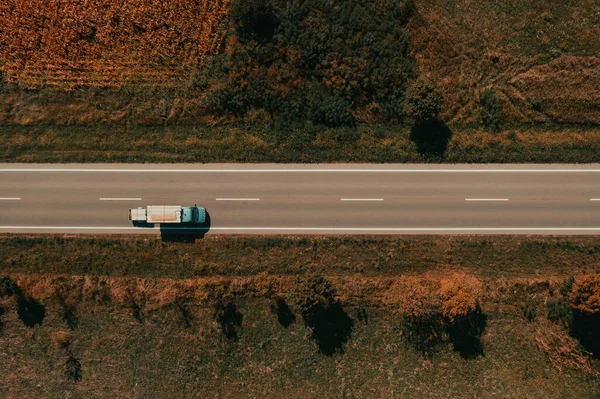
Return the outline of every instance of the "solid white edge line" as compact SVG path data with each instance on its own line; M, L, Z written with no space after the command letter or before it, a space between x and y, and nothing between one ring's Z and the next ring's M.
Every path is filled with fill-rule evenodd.
M259 198L215 198L216 201L258 201L261 199Z
M165 227L162 229L174 229L193 230L195 229L215 231L230 231L234 230L247 231L336 231L340 232L347 231L364 231L368 232L377 231L387 231L396 232L411 231L424 231L428 232L443 231L600 231L600 227L441 227L437 228L433 227L416 227L412 228L394 227L368 228L354 227L246 227ZM143 227L101 226L1 226L0 229L13 229L76 230L153 230ZM153 229L157 230L160 228L155 226Z
M140 201L143 199L141 198L99 198L100 201Z
M10 169L0 169L0 173L5 172L74 172L107 173L115 172L122 173L225 173L600 173L600 169L107 169L103 168L93 169L43 168L39 169L25 168L12 168Z
M510 199L506 198L465 198L465 201L507 201Z
M21 198L19 197L2 197L4 198L0 198L0 200L4 200L13 201L21 200Z
M340 201L384 201L384 199L382 198L340 198Z

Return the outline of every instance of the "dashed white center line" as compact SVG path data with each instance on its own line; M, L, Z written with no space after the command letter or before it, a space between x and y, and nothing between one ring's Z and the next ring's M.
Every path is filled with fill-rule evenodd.
M591 198L590 201L600 201L600 198Z
M465 198L465 201L507 201L510 199L506 198Z
M341 201L382 201L385 199L381 198L340 198Z
M141 198L99 198L100 201L140 201L143 199Z
M261 199L259 198L217 198L214 200L221 201L258 201Z
M0 200L15 201L21 200L21 198L17 197L1 197Z

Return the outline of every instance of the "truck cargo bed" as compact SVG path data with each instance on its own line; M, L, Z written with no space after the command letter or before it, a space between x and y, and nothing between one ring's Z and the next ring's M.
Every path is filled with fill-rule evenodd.
M147 206L146 211L146 221L149 223L181 223L181 206L177 205L178 206Z

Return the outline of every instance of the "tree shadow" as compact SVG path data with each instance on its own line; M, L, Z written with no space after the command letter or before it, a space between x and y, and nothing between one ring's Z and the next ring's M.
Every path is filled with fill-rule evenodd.
M410 138L416 144L418 153L425 156L443 157L446 152L452 133L446 124L438 119L416 122L411 129Z
M600 341L599 337L600 327L600 314L592 314L578 310L574 310L570 333L574 338L578 339L581 344L586 351L590 352L595 359L600 359Z
M2 318L5 311L4 307L0 306L0 333L2 332L3 326L3 322Z
M402 332L410 345L424 356L430 356L443 340L443 327L441 314L436 312L419 315L408 315L404 317L402 324Z
M214 316L216 321L218 322L225 337L229 340L237 340L238 338L237 328L241 327L243 316L240 312L238 312L235 304L231 302L224 304L220 301L216 307Z
M357 313L357 319L362 322L363 322L368 325L369 321L368 313L367 312L363 305L362 304L358 306Z
M210 214L206 210L205 222L198 224L182 224L174 226L170 226L163 224L160 225L160 232L162 241L165 242L194 243L198 239L202 239L210 229L211 223L211 219Z
M347 342L351 335L354 325L353 321L344 310L342 306L339 302L335 302L326 308L319 308L304 316L305 323L312 331L311 338L315 340L321 353L328 356L332 356L336 353L343 353L343 345Z
M74 307L64 307L63 309L63 313L62 317L63 319L71 330L75 330L77 328L78 324L78 318Z
M452 322L448 321L446 325L446 329L449 335L450 342L452 342L454 351L458 352L463 359L473 359L479 356L485 356L484 349L480 339L487 326L487 317L479 308L467 316L455 318Z
M17 313L19 317L26 327L32 328L37 324L42 324L44 318L46 313L45 308L40 302L35 299L31 297L19 296L18 299L18 306Z
M190 328L191 326L191 322L192 318L190 313L188 309L186 308L184 304L179 301L175 301L175 305L180 312L183 320L184 327L186 328Z
M65 363L65 375L69 381L76 382L80 382L82 378L82 371L81 364L78 358L77 358L70 353L69 354Z
M295 321L296 317L289 306L284 299L280 298L276 300L276 304L271 304L271 311L277 314L278 321L284 328L288 327Z

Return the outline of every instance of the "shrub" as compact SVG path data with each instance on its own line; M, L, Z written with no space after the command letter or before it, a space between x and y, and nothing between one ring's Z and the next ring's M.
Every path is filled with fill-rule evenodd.
M572 291L569 295L572 307L582 312L592 314L596 314L600 312L600 274L589 274L583 276L574 282L572 287Z
M21 290L15 280L8 276L4 276L0 278L0 296L1 298L5 297L9 297L15 295L21 295Z
M600 340L598 340L598 332L600 329L600 274L588 274L577 279L574 283L569 297L573 311L573 320L571 326L571 334L579 340L584 348L593 354L595 358L600 358Z
M303 317L310 317L331 307L335 302L333 289L329 281L321 276L311 275L313 276L307 276L299 277L296 282L295 289L296 304L297 304Z
M574 276L571 276L565 280L562 285L560 289L560 293L565 297L566 297L572 292L574 283L575 283L575 279Z
M237 340L238 336L238 332L237 330L242 324L243 315L238 311L236 305L232 302L223 303L222 301L219 301L215 308L214 318L218 323L224 336L229 340Z
M306 326L312 331L311 338L316 341L320 353L331 356L338 352L343 353L343 346L351 336L352 330L354 323L343 309L341 303L334 298L334 292L330 282L321 276L313 276L301 276L296 280L295 291L296 303L299 307Z
M491 88L487 88L480 96L480 120L485 128L493 132L497 132L501 130L502 109L496 94L495 90Z
M444 279L441 283L441 293L443 300L442 315L451 321L458 317L465 317L476 311L480 306L481 300L483 293L483 285L477 278L461 273L457 273L450 279Z
M455 351L459 352L463 358L473 358L483 354L483 348L480 338L484 331L487 323L487 318L480 308L483 294L483 284L477 278L461 273L456 273L452 278L442 280L441 285L441 295L443 300L442 307L442 313L444 317L446 329Z
M522 309L523 315L528 322L530 322L534 321L537 316L537 307L536 303L530 300L524 305Z
M386 300L391 306L397 306L402 317L401 332L411 346L422 354L427 355L431 354L442 341L444 331L441 304L438 286L429 280L415 277L401 277L389 290Z
M65 375L69 381L77 382L81 381L82 377L82 373L81 364L79 360L71 354L69 354L65 363Z
M404 109L404 115L414 120L418 123L437 119L438 115L440 112L443 100L442 94L435 86L424 80L418 79L406 89Z
M265 109L275 119L298 121L309 120L317 124L328 126L347 126L355 124L354 111L376 102L385 119L398 118L401 113L405 87L415 65L407 52L408 39L404 29L413 9L412 1L383 0L378 2L310 0L289 2L273 0L238 0L233 4L231 13L234 29L230 30L225 53L213 59L213 65L221 65L206 98L206 104L209 110L218 114L230 113L241 116L253 109Z
M549 320L553 322L562 324L565 326L570 326L573 318L573 314L570 303L568 298L563 297L553 301L549 301L547 305L547 316Z

